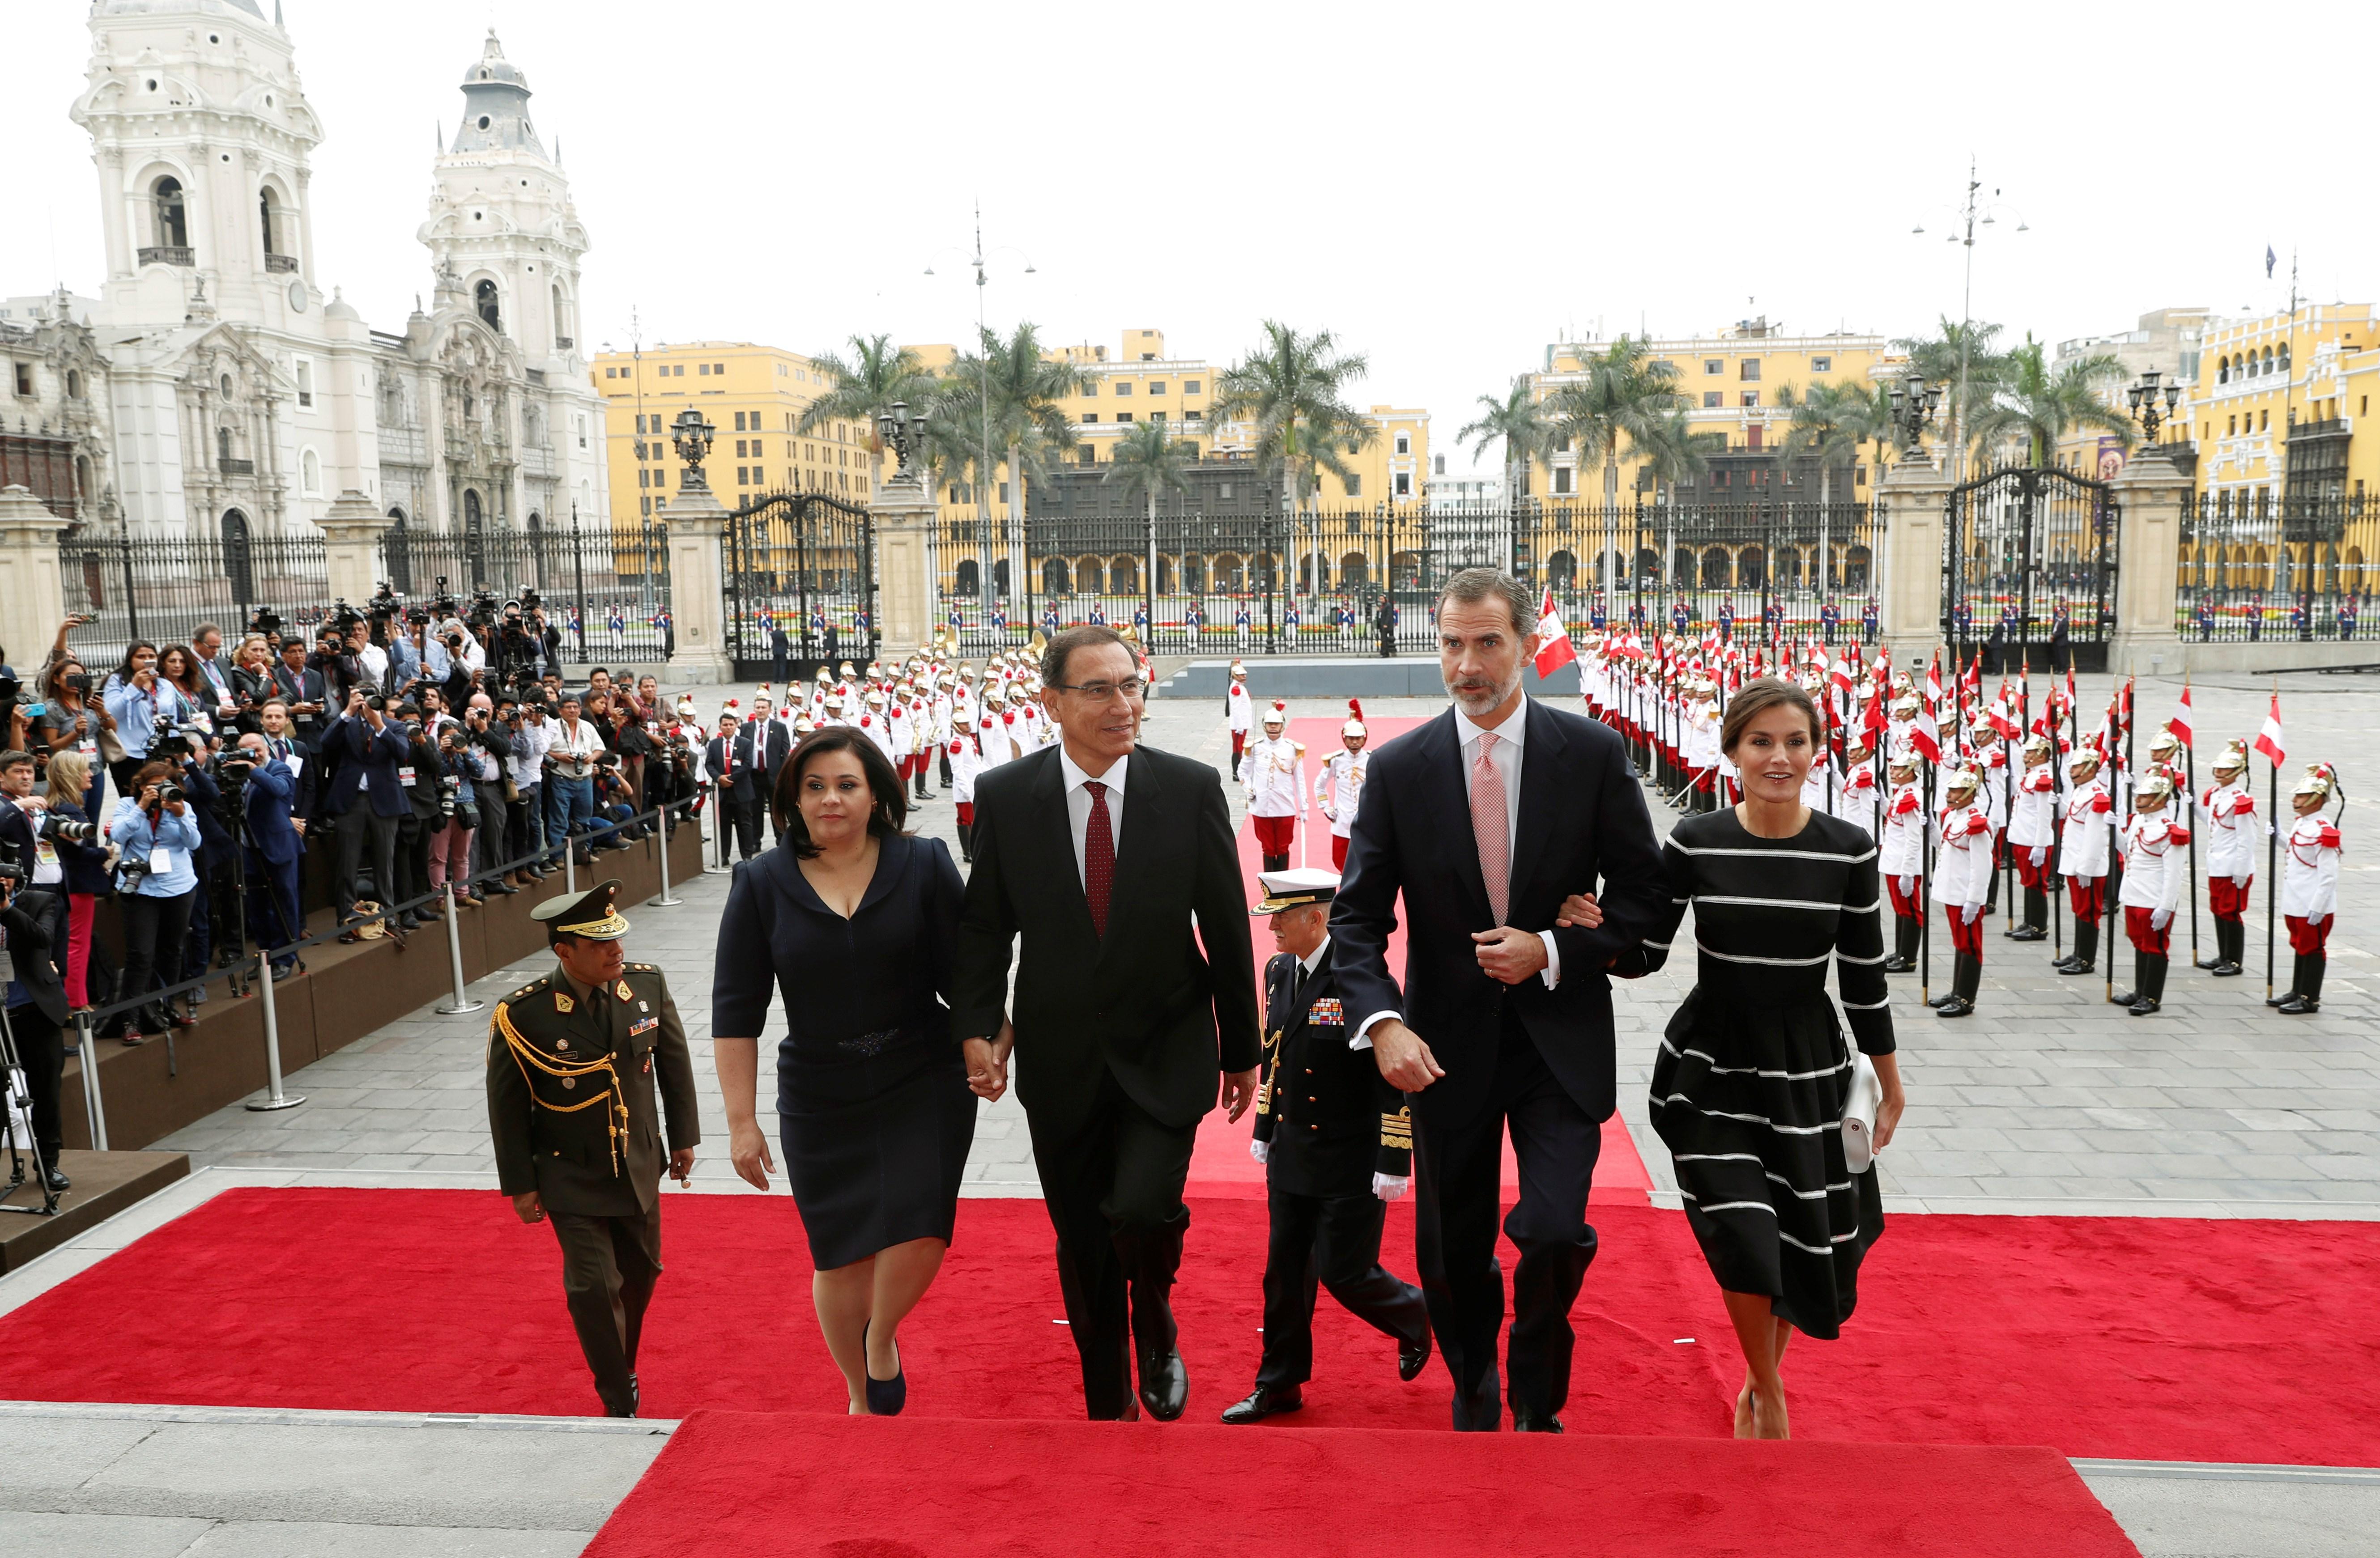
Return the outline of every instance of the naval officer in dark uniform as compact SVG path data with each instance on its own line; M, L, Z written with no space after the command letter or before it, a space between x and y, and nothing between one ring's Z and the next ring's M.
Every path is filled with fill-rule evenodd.
M1269 1240L1264 1283L1264 1346L1255 1390L1221 1415L1224 1423L1244 1424L1298 1408L1312 1366L1312 1322L1318 1281L1350 1311L1397 1341L1399 1377L1411 1382L1430 1355L1430 1326L1422 1289L1396 1278L1378 1262L1386 1202L1404 1193L1411 1174L1412 1124L1407 1097L1383 1080L1368 1050L1350 1050L1345 1011L1333 975L1327 917L1340 877L1323 869L1296 869L1260 874L1266 895L1252 913L1269 916L1278 951L1266 966L1267 1018L1253 1153L1267 1165Z
M487 1093L500 1185L524 1223L551 1222L562 1250L567 1307L608 1416L635 1417L640 1396L635 1364L643 1317L661 1270L662 1108L666 1110L669 1174L686 1183L699 1139L695 1086L684 1029L662 972L650 963L625 963L621 940L630 927L612 903L620 882L613 878L582 894L563 896L537 906L531 917L546 924L558 968L496 1003L487 1056Z

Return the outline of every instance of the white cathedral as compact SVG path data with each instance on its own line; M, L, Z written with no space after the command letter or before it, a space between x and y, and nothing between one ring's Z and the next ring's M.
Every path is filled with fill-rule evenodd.
M325 132L302 90L277 0L269 19L255 0L94 0L88 81L71 114L91 133L101 189L108 274L99 298L19 298L0 322L0 357L14 358L16 442L30 445L36 418L59 477L44 498L65 518L140 537L304 534L342 494L359 494L403 525L420 529L521 529L607 520L602 401L591 381L577 315L580 264L589 244L557 157L549 154L530 117L528 81L491 36L463 79L464 118L434 160L434 191L418 238L430 251L433 299L395 334L373 330L317 273L311 228L309 155Z

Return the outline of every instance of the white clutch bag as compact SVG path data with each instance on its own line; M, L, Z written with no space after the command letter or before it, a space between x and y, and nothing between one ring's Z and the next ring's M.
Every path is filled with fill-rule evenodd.
M1854 1050L1852 1075L1844 1103L1841 1134L1847 1165L1853 1174L1864 1172L1874 1164L1876 1151L1873 1136L1881 1097L1881 1081L1868 1055Z

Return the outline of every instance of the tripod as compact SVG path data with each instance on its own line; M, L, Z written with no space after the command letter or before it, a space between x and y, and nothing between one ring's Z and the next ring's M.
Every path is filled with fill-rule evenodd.
M9 1110L18 1112L25 1122L29 1148L18 1148L13 1129L6 1130L10 1172L6 1188L0 1190L0 1211L43 1217L57 1214L59 1194L49 1183L49 1171L55 1165L43 1162L39 1137L33 1132L33 1103L6 1007L0 1007L0 1093L5 1093L5 1105L0 1107L0 1122L4 1122ZM31 1159L31 1182L40 1188L43 1199L40 1206L8 1204L11 1198L27 1180L25 1159L29 1153Z

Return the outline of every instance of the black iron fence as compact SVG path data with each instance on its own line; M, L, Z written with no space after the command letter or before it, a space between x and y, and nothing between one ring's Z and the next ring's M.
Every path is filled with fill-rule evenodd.
M943 619L971 653L1023 644L1033 631L1097 621L1134 628L1154 654L1373 654L1384 602L1400 652L1431 651L1436 595L1451 573L1477 565L1506 567L1536 588L1548 588L1574 632L1633 620L1647 626L1740 624L1750 633L1766 618L1785 634L1858 634L1879 574L1881 542L1868 504L1798 502L1593 504L1524 501L1517 506L1396 507L1324 512L1134 512L1026 517L1021 536L1002 520L988 561L975 521L949 525L937 537L935 564Z
M2180 636L2193 641L2256 642L2265 639L2354 639L2361 615L2380 578L2380 504L2346 495L2277 497L2238 490L2197 494L2186 514L2179 551L2176 627Z
M2121 513L2112 487L2060 468L2022 466L1992 470L1953 488L1946 501L1940 628L1959 660L1982 648L1989 670L1997 671L2024 665L2105 670L2107 644L2113 632Z
M755 498L728 515L722 560L728 652L743 674L762 678L772 674L777 634L783 634L789 670L797 666L805 675L814 661L875 658L880 638L875 623L875 531L868 510L820 493L780 491Z
M672 646L670 578L665 525L653 522L581 525L575 520L566 525L521 529L431 531L395 525L382 538L381 576L397 594L426 602L442 587L461 600L484 588L501 599L516 599L528 588L538 591L549 622L561 632L564 659L585 663L613 660L650 663L667 659Z
M270 609L286 622L328 602L325 543L320 536L159 538L85 533L67 537L60 545L64 610L95 618L74 634L74 646L96 673L119 659L130 642L188 643L200 624L212 623L235 643L258 609Z

